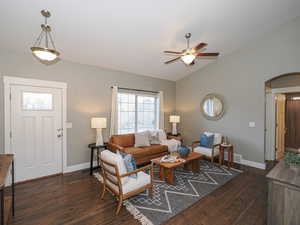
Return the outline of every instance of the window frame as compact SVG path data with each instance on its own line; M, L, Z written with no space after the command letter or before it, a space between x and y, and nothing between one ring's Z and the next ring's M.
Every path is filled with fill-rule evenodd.
M141 92L122 91L118 91L118 101L117 99L118 108L117 106L118 112L118 134L128 134L130 133L125 133L119 132L122 130L120 126L120 116L119 116L121 112L120 110L120 106L122 102L119 101L119 94L123 94L134 95L135 101L134 100L135 108L134 115L135 113L134 129L133 133L140 132L139 130L138 123L139 116L138 115L140 111L138 111L138 105L139 105L138 101L138 97L150 97L154 98L154 122L154 128L148 128L151 129L158 129L159 127L159 104L160 100L158 94L152 94ZM128 101L128 104L132 104L134 103L129 103ZM141 111L143 112L145 112L145 111Z

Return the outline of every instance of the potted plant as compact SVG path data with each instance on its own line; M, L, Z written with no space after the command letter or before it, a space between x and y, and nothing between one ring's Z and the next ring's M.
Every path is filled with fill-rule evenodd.
M285 162L288 166L289 164L289 167L297 172L300 172L300 154L290 152L286 152L285 155L284 160L285 158Z

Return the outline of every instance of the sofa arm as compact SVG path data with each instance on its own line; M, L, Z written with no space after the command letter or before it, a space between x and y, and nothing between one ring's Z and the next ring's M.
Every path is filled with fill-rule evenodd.
M125 149L123 147L113 143L108 143L108 149L113 152L119 151L123 151Z
M196 141L192 142L192 151L194 151L194 148L198 146L200 143L200 141Z

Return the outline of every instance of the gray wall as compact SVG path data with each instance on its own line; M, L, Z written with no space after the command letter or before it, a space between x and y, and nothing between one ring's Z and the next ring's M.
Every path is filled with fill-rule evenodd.
M136 88L150 90L162 90L165 94L165 101L164 101L166 112L165 117L166 127L169 128L168 117L169 113L174 111L175 107L175 82L158 79L121 72L103 69L97 67L62 61L54 65L49 66L43 65L38 62L29 54L18 54L2 51L0 53L0 144L1 152L4 152L4 132L3 85L2 76L16 76L20 77L65 82L68 84L67 98L68 103L67 110L68 121L73 123L73 128L69 129L67 138L68 144L68 156L67 161L69 166L89 161L89 153L87 145L94 141L95 134L95 130L90 128L90 118L96 116L110 117L111 99L111 86L115 84L124 87ZM105 129L104 138L107 140L109 129Z
M201 132L205 130L220 132L228 136L231 141L235 146L236 152L242 154L244 159L259 162L264 162L264 120L265 116L264 93L265 81L279 75L294 72L300 72L300 16L298 18L256 41L252 41L250 45L240 50L222 58L176 83L176 109L182 116L181 130L183 133L184 139L188 142L198 139ZM205 95L212 92L218 93L223 96L226 102L226 112L223 118L218 121L209 121L203 118L200 111L200 102ZM248 128L249 121L256 122L256 128Z

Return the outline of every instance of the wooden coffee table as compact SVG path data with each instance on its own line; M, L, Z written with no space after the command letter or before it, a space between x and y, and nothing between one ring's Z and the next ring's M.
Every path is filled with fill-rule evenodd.
M180 166L184 166L185 169L193 172L196 173L200 171L199 159L203 158L205 156L201 154L194 152L190 152L188 157L184 158L185 162L173 162L175 163L162 162L160 161L162 157L156 158L157 159L152 159L151 162L157 165L159 165L159 175L161 180L165 181L170 184L174 184L174 170L175 168ZM180 157L178 153L173 153L170 155L175 155L179 157Z

